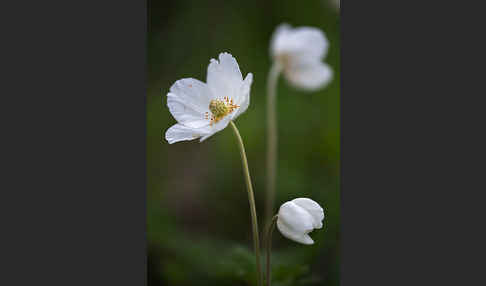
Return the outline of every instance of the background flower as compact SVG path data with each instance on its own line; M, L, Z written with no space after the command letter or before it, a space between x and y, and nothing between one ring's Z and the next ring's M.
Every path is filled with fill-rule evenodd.
M324 87L331 81L333 73L329 66L321 61L326 56L329 46L329 42L322 31L313 27L301 27L293 28L287 24L280 24L277 28L272 37L271 44L271 54L274 60L278 62L283 68L283 72L287 80L297 87L309 90L314 90Z

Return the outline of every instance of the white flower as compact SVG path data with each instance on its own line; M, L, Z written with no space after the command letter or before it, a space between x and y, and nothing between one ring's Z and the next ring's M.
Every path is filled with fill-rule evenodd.
M298 198L285 203L279 209L277 221L277 226L282 235L297 242L305 244L313 244L314 242L307 233L311 232L314 229L319 229L323 226L322 221L324 218L324 211L317 202L307 198Z
M283 68L283 72L287 80L297 87L309 90L315 90L325 86L331 81L333 74L331 68L327 64L320 62L327 54L329 43L323 32L317 28L311 27L301 27L293 28L287 24L280 24L277 28L272 37L271 44L271 54L274 60L278 62Z
M165 135L166 140L171 144L176 142L200 138L200 143L215 133L223 129L233 120L245 111L248 107L250 99L249 95L253 77L251 73L248 73L244 81L236 60L230 53L221 53L219 56L219 63L216 59L211 59L207 71L207 83L191 78L185 78L177 81L171 86L170 91L167 95L167 105L171 113L178 123L169 128Z

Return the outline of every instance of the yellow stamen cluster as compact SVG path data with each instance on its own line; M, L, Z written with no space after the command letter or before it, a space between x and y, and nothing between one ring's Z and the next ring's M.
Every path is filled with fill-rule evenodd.
M207 111L205 114L205 119L210 119L210 125L212 125L218 122L219 121L224 117L232 112L237 108L239 107L239 106L233 103L233 100L226 96L223 100L211 100L210 104L209 105L209 110L210 110L212 114L210 115Z

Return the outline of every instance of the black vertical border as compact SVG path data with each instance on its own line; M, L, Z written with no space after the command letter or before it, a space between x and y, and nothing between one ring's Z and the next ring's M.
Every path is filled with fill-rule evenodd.
M478 103L484 92L481 68L484 62L484 22L483 9L474 6L472 1L461 2L427 1L342 1L341 6L341 92L341 178L342 244L341 279L342 286L359 285L483 285L485 280L483 271L484 243L484 198L484 175L484 138L479 138L478 130L484 130L484 103Z
M8 32L3 34L2 73L6 75L1 92L9 102L1 104L9 111L7 123L10 127L2 132L2 142L9 143L2 161L6 172L2 180L2 217L7 222L2 224L2 238L8 240L2 243L2 265L6 265L0 276L0 285L146 285L146 226L145 125L147 1L87 1L55 1L2 3L2 17Z

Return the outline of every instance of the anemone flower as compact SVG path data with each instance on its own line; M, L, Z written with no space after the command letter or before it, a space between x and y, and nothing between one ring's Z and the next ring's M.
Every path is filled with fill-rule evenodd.
M171 144L176 142L196 139L200 138L200 143L217 132L223 130L227 125L231 125L239 146L245 181L247 189L250 208L255 256L256 262L256 276L257 286L263 285L263 278L260 266L260 250L256 207L246 153L241 135L233 121L248 108L250 100L249 95L253 77L249 72L244 80L236 60L230 53L221 53L218 61L211 58L207 73L207 84L192 78L187 78L176 81L171 87L167 97L167 105L171 113L178 123L169 128L166 132L166 140Z
M298 198L291 201L284 203L280 208L278 213L277 226L282 235L290 239L303 244L312 244L315 242L309 237L308 233L315 229L319 229L323 226L322 221L324 218L324 213L322 207L316 202L308 198Z
M179 122L167 130L165 137L170 144L181 141L192 140L200 138L200 143L228 125L230 121L235 119L248 108L250 100L250 89L253 77L251 73L248 73L244 81L236 60L230 53L220 53L219 60L211 59L207 71L207 84L194 78L185 78L177 81L171 86L170 91L167 95L167 105L172 115Z
M282 235L291 240L308 245L315 243L308 234L315 229L319 229L323 226L322 221L324 218L324 212L321 206L316 202L308 198L298 198L281 205L278 214L274 215L268 227L266 238L266 275L267 286L271 286L271 261L272 235L276 224Z
M272 37L271 44L271 54L274 60L281 68L286 79L293 85L299 88L309 90L315 90L325 86L331 81L333 73L330 67L321 60L326 56L329 46L329 42L322 31L313 27L301 27L293 28L287 24L281 24L277 28Z

